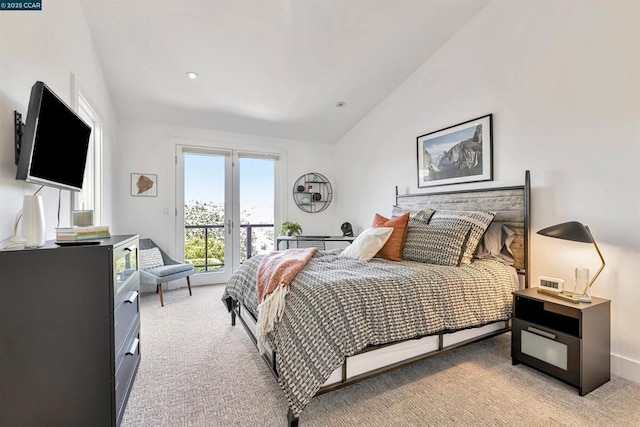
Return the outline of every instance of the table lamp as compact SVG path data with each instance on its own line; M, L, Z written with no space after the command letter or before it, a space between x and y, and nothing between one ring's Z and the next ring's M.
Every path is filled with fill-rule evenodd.
M557 238L567 240L588 243L593 243L594 246L602 262L601 267L587 284L581 294L575 294L564 299L570 299L576 302L585 302L589 303L592 301L588 291L605 266L605 261L599 248L588 226L576 221L569 221L539 230L537 233L544 236Z

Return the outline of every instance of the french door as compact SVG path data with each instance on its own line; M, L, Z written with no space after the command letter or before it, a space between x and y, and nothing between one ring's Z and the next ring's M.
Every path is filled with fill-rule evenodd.
M185 262L194 264L198 273L194 278L197 284L226 282L241 263L252 256L274 250L274 227L279 196L278 185L280 175L279 156L267 153L178 145L176 156L177 175L176 238L178 253L183 253Z

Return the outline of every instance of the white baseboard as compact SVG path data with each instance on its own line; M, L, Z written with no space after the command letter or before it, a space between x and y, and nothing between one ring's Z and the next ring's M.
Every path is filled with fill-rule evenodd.
M639 383L640 383L640 362L623 357L618 355L612 354L611 357L611 374L620 377Z
M214 284L218 284L218 283L214 283L215 278L212 278L210 274L196 274L191 276L190 275L192 287L193 286L208 285ZM224 283L225 282L221 282L219 283ZM186 283L185 281L185 285L186 287Z

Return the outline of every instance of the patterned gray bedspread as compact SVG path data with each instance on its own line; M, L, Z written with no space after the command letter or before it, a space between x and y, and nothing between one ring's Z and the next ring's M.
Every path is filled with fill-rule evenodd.
M337 256L341 249L318 252L292 282L286 300L286 308L282 319L268 337L269 343L277 355L276 361L280 385L286 396L294 415L298 416L334 370L340 366L344 359L372 345L377 345L449 331L481 326L485 324L510 318L512 310L512 292L515 287L511 268L493 260L476 260L472 264L460 267L446 267L407 261L399 262L375 259L367 263ZM257 316L256 275L262 256L256 256L246 261L227 283L222 301L230 297L244 304L253 314Z

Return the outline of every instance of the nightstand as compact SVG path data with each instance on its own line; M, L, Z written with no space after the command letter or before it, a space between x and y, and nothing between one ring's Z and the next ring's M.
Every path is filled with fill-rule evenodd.
M512 362L515 366L521 362L578 388L579 395L583 396L610 380L610 300L593 297L592 303L573 303L537 292L537 287L514 292L514 315L512 321Z

